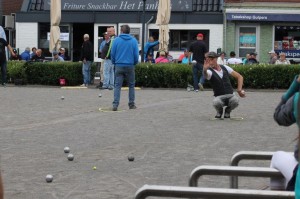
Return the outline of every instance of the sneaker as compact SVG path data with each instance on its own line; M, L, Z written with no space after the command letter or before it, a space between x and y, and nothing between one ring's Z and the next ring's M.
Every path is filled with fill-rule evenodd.
M222 110L221 112L217 112L216 116L214 117L217 118L222 118L223 112Z
M117 107L113 107L112 110L113 111L117 111L118 108Z
M83 84L81 85L79 86L81 87L85 87L87 85Z
M199 90L195 90L195 92L199 92Z
M130 104L129 109L135 109L138 108L134 105L131 105Z
M204 91L204 88L202 84L200 82L198 85L200 89L200 91Z
M108 87L108 90L113 90L113 87Z
M98 89L108 89L108 87L101 87Z
M225 110L224 118L230 118L230 112L227 107Z

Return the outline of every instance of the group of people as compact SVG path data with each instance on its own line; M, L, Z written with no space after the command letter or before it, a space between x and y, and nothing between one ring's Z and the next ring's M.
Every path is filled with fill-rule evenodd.
M136 109L135 98L135 66L139 60L139 53L138 42L134 37L130 35L130 27L127 25L121 25L121 34L117 36L114 27L107 27L107 32L103 33L104 39L100 45L99 51L103 60L104 66L103 70L104 76L104 81L103 85L100 89L108 89L114 91L114 98L112 104L112 111L117 111L120 101L121 90L123 83L124 79L126 79L128 84L129 90L129 101L128 103L129 109ZM88 86L90 83L90 73L91 65L93 61L93 44L90 42L88 33L83 36L84 41L82 45L81 52L82 69L83 77L83 82L82 86Z

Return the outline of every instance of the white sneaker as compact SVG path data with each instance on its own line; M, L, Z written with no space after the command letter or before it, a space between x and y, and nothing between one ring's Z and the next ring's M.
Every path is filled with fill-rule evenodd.
M201 91L205 90L204 89L203 85L200 83L198 83L198 85Z
M85 86L87 85L84 84L80 85L80 87L87 87Z
M199 90L195 90L195 92L199 92Z

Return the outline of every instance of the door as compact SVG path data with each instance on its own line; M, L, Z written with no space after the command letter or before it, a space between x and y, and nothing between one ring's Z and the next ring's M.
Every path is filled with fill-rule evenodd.
M107 30L107 27L114 27L117 34L117 25L115 24L94 24L94 62L100 62L103 60L100 57L100 53L99 51L100 45L103 40L103 32L104 34Z

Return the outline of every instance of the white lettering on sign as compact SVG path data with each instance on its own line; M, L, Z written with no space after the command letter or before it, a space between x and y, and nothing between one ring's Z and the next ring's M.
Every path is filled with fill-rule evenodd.
M85 9L86 7L86 5L80 4L69 3L65 3L63 6L63 9L67 9L74 10L72 9L76 10L81 9Z

